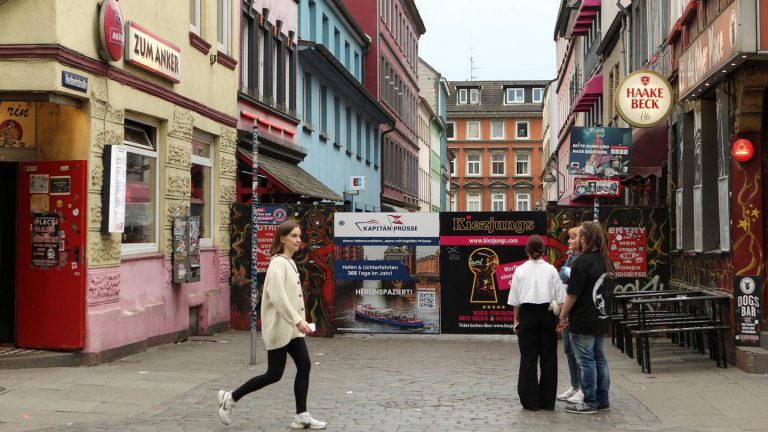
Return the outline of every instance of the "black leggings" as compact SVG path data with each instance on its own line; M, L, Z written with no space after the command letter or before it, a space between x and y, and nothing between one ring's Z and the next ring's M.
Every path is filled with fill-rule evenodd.
M295 401L297 414L307 411L306 407L311 363L304 337L299 337L291 340L286 346L267 351L268 369L263 375L257 376L249 380L232 393L233 400L238 401L244 396L271 384L278 382L282 377L286 363L286 354L290 355L296 365L297 371L294 386Z

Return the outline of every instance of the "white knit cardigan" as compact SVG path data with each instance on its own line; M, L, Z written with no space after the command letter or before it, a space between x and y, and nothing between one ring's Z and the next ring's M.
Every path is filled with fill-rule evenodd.
M304 300L299 276L293 261L281 255L274 255L271 260L267 270L261 304L262 334L267 351L283 347L289 343L293 338L305 336L295 326L306 318Z

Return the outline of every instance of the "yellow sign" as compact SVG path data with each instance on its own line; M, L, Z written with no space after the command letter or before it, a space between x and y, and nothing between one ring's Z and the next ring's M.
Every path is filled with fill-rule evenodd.
M35 102L5 102L0 102L0 147L7 148L36 148L35 124L36 118Z

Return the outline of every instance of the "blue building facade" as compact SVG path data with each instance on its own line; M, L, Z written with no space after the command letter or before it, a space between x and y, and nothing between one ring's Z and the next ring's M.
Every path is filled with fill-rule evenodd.
M381 211L381 139L379 132L381 124L393 124L394 120L364 86L363 63L370 44L369 38L360 28L341 0L309 0L299 3L299 48L297 102L297 113L301 122L297 134L297 143L309 153L299 165L341 196L350 211Z

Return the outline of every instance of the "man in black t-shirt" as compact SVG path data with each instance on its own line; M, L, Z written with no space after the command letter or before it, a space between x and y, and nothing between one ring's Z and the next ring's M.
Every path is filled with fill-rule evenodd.
M584 222L579 231L582 253L572 266L565 302L560 314L559 332L567 328L570 333L571 345L579 365L582 391L584 395L583 403L567 406L566 411L570 413L592 414L600 410L610 410L609 395L610 380L608 366L603 349L610 324L609 301L613 277L613 266L608 257L606 235L601 226L595 222Z

